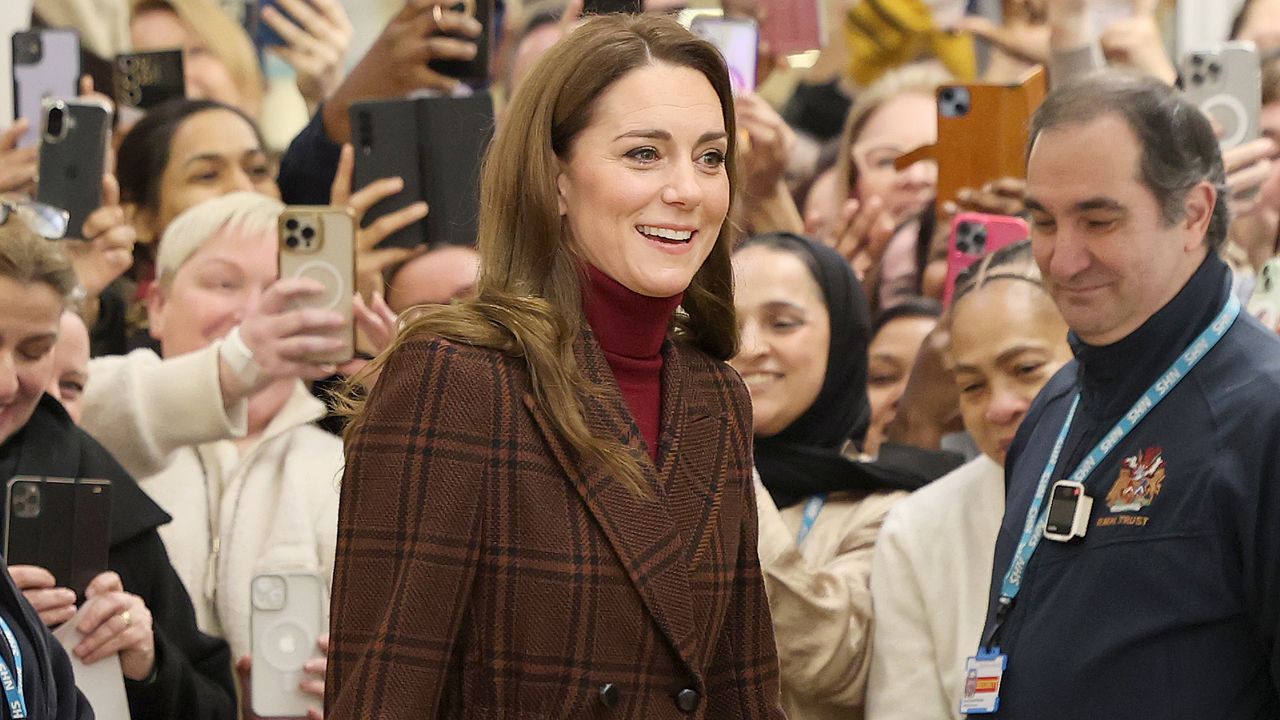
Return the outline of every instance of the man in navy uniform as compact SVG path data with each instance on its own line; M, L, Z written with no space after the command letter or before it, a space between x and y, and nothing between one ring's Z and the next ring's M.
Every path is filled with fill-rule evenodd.
M1280 717L1280 651L1275 640L1280 620L1280 340L1238 308L1227 267L1216 257L1228 226L1223 165L1213 129L1200 111L1169 86L1136 76L1107 73L1055 90L1032 121L1027 180L1033 250L1050 293L1070 326L1074 357L1039 394L1009 452L1007 509L997 542L991 598L979 667L975 708L1001 718L1059 718L1246 719Z

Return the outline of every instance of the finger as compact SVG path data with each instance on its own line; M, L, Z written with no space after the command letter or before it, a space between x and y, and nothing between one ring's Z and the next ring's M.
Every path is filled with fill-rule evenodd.
M56 608L37 612L42 623L47 627L52 627L64 624L74 617L77 607L74 604L66 606L60 606Z
M276 316L269 320L269 326L273 337L281 340L297 336L317 336L324 335L342 327L345 323L341 315L332 311L313 308L309 308L287 312Z
M283 278L273 283L263 295L257 310L258 314L265 315L278 315L290 310L290 304L295 300L318 295L325 293L325 288L320 282L307 278Z
M399 177L386 177L374 181L357 191L351 194L344 204L348 206L354 212L359 223L369 208L384 198L392 196L404 189L404 180Z
M354 167L354 150L351 144L345 143L342 147L337 168L334 179L331 185L331 205L348 205L352 194L352 187Z
M1239 169L1262 160L1275 157L1280 150L1280 146L1270 138L1263 137L1235 147L1222 153L1225 171L1229 174Z
M569 34L580 20L583 13L583 8L584 4L583 0L570 0L565 9L559 23L562 34Z
M10 576L19 590L47 588L55 587L56 581L53 575L45 568L29 565L14 565L9 567Z
M305 678L299 682L299 688L303 693L321 698L324 697L325 684L323 679Z
M349 17L345 9L337 0L309 0L312 6L318 9L321 14L336 28L343 34L349 37L352 29Z
M113 592L120 592L124 591L122 579L115 571L106 571L95 576L86 589L86 597L91 598L95 596Z
M246 678L248 677L251 671L252 663L252 658L248 655L240 657L235 664L235 668L236 672Z
M429 209L425 201L419 201L379 218L361 231L360 246L363 255L373 251L382 241L392 234L428 216ZM415 252L415 248L408 251Z
M398 315L387 303L381 290L375 290L373 294L371 305L371 309L382 317L390 327L395 327L398 322ZM327 653L328 643L327 633L323 638L323 645L322 649Z
M477 53L477 47L475 43L450 37L437 36L426 40L432 60L458 60L465 61L473 59Z
M42 613L69 608L74 612L76 597L75 592L67 588L59 587L40 589L32 589L23 591L23 596L27 601L37 612Z
M407 260L422 253L425 248L386 248L366 253L358 258L359 269L360 273L381 272L387 268Z
M88 74L80 76L79 83L79 94L82 96L90 95L94 93L94 82L92 76Z
M0 134L0 151L12 150L16 148L19 138L26 132L29 127L29 123L26 118L19 118L10 127Z
M84 663L90 664L100 661L123 651L144 649L153 643L153 636L149 624L145 625L136 620L129 627L107 639L90 652L82 656Z
M262 12L262 19L270 27L277 32L284 41L290 46L300 49L306 44L315 42L314 38L273 6L265 6Z
M1000 196L1018 199L1020 202L1024 200L1026 192L1026 182L1024 178L1010 177L1003 177L989 183L983 187L984 190Z
M319 709L314 707L309 707L307 711L308 713L308 720L324 720L324 716L323 712Z
M128 599L125 593L118 591L97 595L86 601L82 615L76 627L79 632L87 637L91 635L105 624L128 608ZM122 619L111 633L121 630L124 624Z
M461 12L446 11L441 13L440 22L435 26L438 33L453 35L460 35L465 38L478 38L483 30L483 25L471 15Z
M332 365L312 362L309 358L343 349L346 343L341 339L314 334L283 337L277 344L277 355L291 366L284 368L287 374L311 373L321 367L332 367Z

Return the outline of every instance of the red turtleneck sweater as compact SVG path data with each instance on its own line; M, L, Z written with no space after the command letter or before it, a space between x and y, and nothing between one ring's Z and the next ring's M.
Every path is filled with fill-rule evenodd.
M583 302L586 319L602 349L647 446L650 457L656 461L662 397L661 374L663 362L661 351L672 315L682 299L682 294L667 298L652 298L635 293L593 266L587 265L588 282L583 291Z

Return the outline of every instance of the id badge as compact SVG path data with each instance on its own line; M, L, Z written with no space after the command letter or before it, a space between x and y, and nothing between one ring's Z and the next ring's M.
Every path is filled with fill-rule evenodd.
M961 714L969 715L995 713L999 708L999 693L1002 677L1007 665L1007 657L997 648L981 649L977 655L969 658L966 663L964 692L959 709Z

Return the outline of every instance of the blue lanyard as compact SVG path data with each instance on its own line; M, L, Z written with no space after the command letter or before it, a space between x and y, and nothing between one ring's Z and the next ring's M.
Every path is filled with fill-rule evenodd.
M3 688L7 707L11 718L18 719L27 717L27 712L23 687L23 661L20 646L9 625L4 619L0 616L0 628L10 648L15 664L15 670L11 671L5 659L0 656L0 684Z
M805 505L803 513L802 523L797 536L797 546L802 544L812 529L825 503L826 498L825 494L819 494L809 498Z
M1144 394L1089 453L1069 478L1082 485L1090 474L1110 453L1172 390L1225 335L1241 311L1239 300L1231 294L1225 307L1196 340L1192 342L1174 363ZM1047 507L1041 508L1079 403L1079 397L1077 393L1039 481L1035 495L1029 508L1022 535L1002 586L999 612L1007 611L1018 594L1026 568L1042 539L1048 516Z

